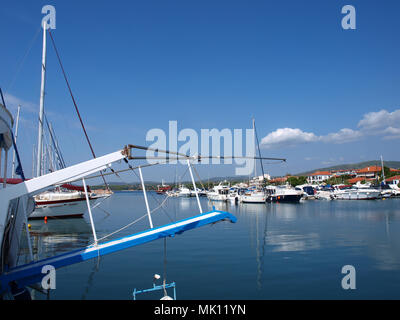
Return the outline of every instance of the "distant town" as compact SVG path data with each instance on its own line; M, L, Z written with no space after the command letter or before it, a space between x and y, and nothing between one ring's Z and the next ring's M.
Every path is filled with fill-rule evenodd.
M352 185L358 183L368 183L377 184L381 183L384 179L387 184L400 184L400 162L396 161L387 161L388 166L384 165L382 170L382 166L376 165L371 165L361 166L366 164L370 164L378 161L369 161L361 163L351 165L345 165L322 169L315 169L314 171L298 174L285 174L284 176L272 177L268 174L261 175L251 178L243 176L239 177L217 177L203 181L196 181L197 187L203 189L209 189L223 181L229 181L232 185L237 184L245 185L257 182L262 182L266 185L281 185L288 184L294 187L301 185L309 184L316 185L320 184L331 185L339 184ZM141 190L141 186L139 182L135 182L131 184L109 182L109 188L114 191L123 190ZM150 190L156 190L162 181L149 181L144 184ZM169 185L183 185L192 190L193 186L190 180L179 182L168 182ZM92 186L93 190L103 189L104 185Z

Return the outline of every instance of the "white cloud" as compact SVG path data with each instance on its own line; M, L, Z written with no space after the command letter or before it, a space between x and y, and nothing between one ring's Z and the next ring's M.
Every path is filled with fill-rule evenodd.
M270 133L261 140L261 145L262 145L268 148L276 146L290 146L302 143L313 142L317 141L318 137L313 133L305 132L299 129L287 128L281 128Z
M318 136L317 134L310 132L305 132L300 129L286 128L280 128L270 133L261 140L261 143L265 148L293 146L299 144L313 142L319 142L340 144L357 141L366 136L383 136L383 139L400 139L400 108L392 112L388 112L387 110L381 110L377 112L371 112L364 115L358 123L359 130L355 130L348 128L343 128L336 132Z
M358 124L357 126L363 130L369 130L384 129L391 126L400 126L400 108L392 112L388 112L387 110L381 110L377 112L372 112L365 114Z
M339 144L346 143L358 140L364 135L359 131L356 131L351 129L345 128L344 128L339 130L339 131L335 133L331 133L325 136L320 136L320 140L324 142L330 142Z
M37 104L27 101L26 101L8 93L4 93L4 98L6 105L9 110L16 111L19 104L20 106L21 104L21 110L23 110L32 113L38 113L39 108Z

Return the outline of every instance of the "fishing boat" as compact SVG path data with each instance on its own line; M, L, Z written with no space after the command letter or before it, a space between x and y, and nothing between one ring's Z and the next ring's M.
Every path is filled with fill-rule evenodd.
M157 185L156 193L159 194L163 194L172 189L173 188L169 185L164 184L164 182L162 179L162 183L161 185Z

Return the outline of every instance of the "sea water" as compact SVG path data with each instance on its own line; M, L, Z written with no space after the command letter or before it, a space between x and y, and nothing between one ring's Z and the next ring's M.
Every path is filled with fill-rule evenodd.
M400 299L400 199L354 201L338 200L331 201L309 200L294 204L275 203L251 204L210 203L207 198L200 198L203 212L210 211L214 205L216 209L230 212L238 218L236 224L225 221L191 230L167 239L162 239L56 270L56 289L50 291L48 295L33 291L33 299L133 299L132 293L134 289L140 290L161 284L165 276L167 283L175 282L177 299ZM137 222L102 241L118 238L148 229L149 224L142 192L119 192L102 201L93 211L96 234L99 239L137 220ZM92 244L93 236L87 212L82 219L55 219L31 221L31 234L36 259L47 257ZM196 198L169 198L148 192L153 221L155 227L199 214ZM344 289L341 282L346 275L341 268L350 265L355 269L355 289ZM161 299L163 291L137 295L137 299ZM162 277L154 282L154 274L158 274Z

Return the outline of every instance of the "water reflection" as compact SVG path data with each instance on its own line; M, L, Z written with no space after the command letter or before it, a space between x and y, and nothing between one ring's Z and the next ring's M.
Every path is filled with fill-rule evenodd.
M390 271L394 276L398 276L400 268L400 200L366 202L362 201L351 202L339 201L309 201L298 204L235 204L220 202L210 202L205 198L200 198L203 211L210 211L213 205L217 210L232 212L238 219L236 224L217 224L211 228L202 228L173 241L171 247L171 272L175 272L174 278L182 284L182 299L194 297L218 299L225 296L219 291L206 289L199 294L200 287L193 291L190 279L206 279L210 283L217 283L222 277L238 280L233 282L223 280L220 285L227 291L232 292L231 297L240 299L253 298L315 298L315 292L321 292L321 298L330 297L332 271L346 263L362 266L365 274L359 273L360 281L370 280L361 278L366 274L373 274L376 281L384 281ZM159 245L154 243L102 259L99 271L97 261L86 265L85 272L77 274L83 289L75 297L86 299L107 297L107 292L97 292L98 287L112 287L115 292L122 292L120 298L130 298L125 294L134 287L125 280L134 273L137 286L146 287L146 281L141 279L151 265L159 267L160 259ZM55 254L92 243L91 226L84 218L59 221L32 221L31 233L36 242L35 249L40 248L42 256ZM130 222L145 211L142 195L112 197L105 208L111 213L105 221L103 216L97 215L98 233L109 233ZM198 214L196 198L171 198L153 216L158 225L170 222L169 216L175 220ZM129 260L143 258L143 264L133 264L121 272L110 275L110 271L120 270ZM151 209L156 207L165 199L159 196L156 201L149 196ZM143 218L139 231L148 228L147 220ZM205 268L198 268L198 273L193 273L193 261ZM290 293L286 292L288 287L301 288ZM215 268L215 274L210 273L210 262ZM220 231L218 235L213 231L216 227ZM343 298L343 293L339 292L337 298ZM210 260L210 251L216 253ZM90 290L93 283L97 290ZM357 294L364 294L362 290L357 290ZM107 282L98 286L97 282ZM321 282L313 281L317 277ZM393 292L385 295L393 296Z
M320 249L320 239L318 233L300 234L280 234L277 232L272 232L272 234L268 235L267 240L268 245L272 246L272 252L287 252L306 251L311 250Z
M30 235L32 242L32 247L35 260L52 256L57 254L86 246L91 242L93 237L91 232L91 228L88 222L83 218L75 218L71 219L49 219L46 224L43 220L33 220L29 222L30 226Z

